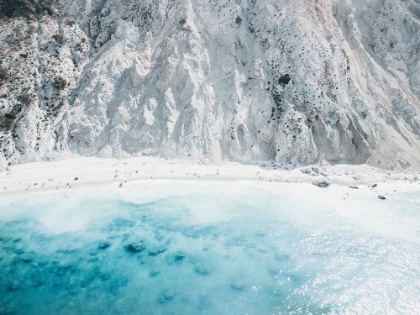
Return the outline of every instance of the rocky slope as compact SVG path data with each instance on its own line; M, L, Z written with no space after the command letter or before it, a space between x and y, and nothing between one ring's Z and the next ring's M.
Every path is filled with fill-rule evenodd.
M124 157L141 154L169 157L187 157L215 162L225 159L241 161L271 160L281 163L306 164L325 160L331 163L368 164L388 169L400 168L420 169L420 0L220 0L66 0L29 2L22 0L10 10L10 0L0 0L4 14L0 19L0 145L2 165L61 157L72 154Z

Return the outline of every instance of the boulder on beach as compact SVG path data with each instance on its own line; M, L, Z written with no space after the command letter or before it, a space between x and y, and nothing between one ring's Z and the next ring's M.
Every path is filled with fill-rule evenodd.
M315 180L311 183L313 183L313 185L324 188L327 187L328 187L332 184L330 180L326 179L321 179L319 180Z
M378 199L382 200L386 200L386 197L380 195L379 197L378 195Z
M301 172L304 174L311 174L312 172L310 168L303 168L302 170L301 168Z

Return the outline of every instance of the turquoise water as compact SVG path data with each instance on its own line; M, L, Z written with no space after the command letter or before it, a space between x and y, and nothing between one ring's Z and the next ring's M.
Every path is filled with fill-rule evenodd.
M325 191L308 187L301 197L281 191L271 192L257 191L248 185L234 191L224 184L199 187L175 187L169 186L133 189L125 194L101 192L86 196L81 192L70 196L37 194L25 201L3 204L0 211L0 314L270 314L417 314L420 307L420 200L416 194L408 194L384 202L362 194L337 205L344 191L328 191L337 197L328 199ZM312 189L317 199L310 195Z

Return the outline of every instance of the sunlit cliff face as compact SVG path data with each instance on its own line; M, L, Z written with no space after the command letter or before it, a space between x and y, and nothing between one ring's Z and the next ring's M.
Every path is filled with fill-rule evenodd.
M332 163L370 164L384 168L418 168L420 121L418 115L420 104L419 20L420 4L416 1L369 0L323 1L273 1L210 1L206 0L162 1L113 1L61 0L56 3L42 1L8 10L1 18L0 51L0 145L2 165L53 158L71 153L121 158L141 154L202 159L216 162L225 159L241 161L269 160L297 164L314 163L322 159Z

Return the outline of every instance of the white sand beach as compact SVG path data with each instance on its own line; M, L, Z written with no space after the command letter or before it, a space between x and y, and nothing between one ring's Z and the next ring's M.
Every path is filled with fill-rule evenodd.
M4 197L9 196L18 197L33 192L44 192L48 191L69 192L82 189L98 189L105 186L109 188L122 189L143 185L157 184L162 181L176 181L180 180L193 182L218 181L248 181L252 183L262 185L267 189L277 189L279 184L289 184L289 190L301 191L301 185L312 185L314 181L326 180L332 184L344 187L351 193L363 190L368 190L374 195L391 196L399 191L420 190L420 174L393 173L364 165L356 166L343 165L329 166L322 166L318 165L295 168L266 162L250 165L228 162L218 165L211 165L200 162L180 160L169 160L147 157L139 157L121 160L92 157L79 157L60 161L28 163L11 167L7 172L0 173L0 195Z

